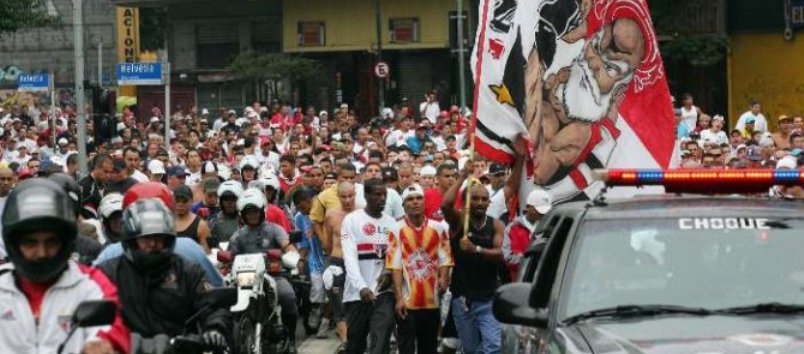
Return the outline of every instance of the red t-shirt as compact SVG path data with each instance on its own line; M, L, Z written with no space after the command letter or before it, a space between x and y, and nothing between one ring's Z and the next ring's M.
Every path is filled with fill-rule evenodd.
M443 215L441 211L441 204L443 200L443 196L441 192L438 188L431 188L425 191L424 200L424 211L426 218L438 221L443 221L444 219Z
M286 215L282 209L275 205L269 204L266 209L266 220L273 223L277 224L283 228L287 233L292 231L289 221L287 219Z

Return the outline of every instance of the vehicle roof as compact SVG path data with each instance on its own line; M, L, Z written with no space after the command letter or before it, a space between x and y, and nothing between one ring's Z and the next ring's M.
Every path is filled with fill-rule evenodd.
M765 198L737 196L685 196L664 195L660 196L644 196L627 199L608 199L602 204L589 201L565 203L557 209L573 212L578 212L584 209L589 209L583 219L590 220L623 219L632 218L663 218L686 217L749 217L764 216L804 218L804 202Z

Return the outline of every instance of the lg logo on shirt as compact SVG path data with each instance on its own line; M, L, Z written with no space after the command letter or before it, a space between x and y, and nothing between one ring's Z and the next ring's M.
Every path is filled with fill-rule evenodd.
M366 223L362 228L362 232L363 232L365 236L369 237L377 235L383 236L387 236L389 231L388 228L384 227L378 227L377 225L370 223Z

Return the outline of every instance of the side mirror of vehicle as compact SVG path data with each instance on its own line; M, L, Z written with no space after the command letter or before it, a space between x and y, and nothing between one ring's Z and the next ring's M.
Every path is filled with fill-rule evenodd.
M229 308L234 305L237 301L237 288L231 287L225 287L223 288L216 288L211 290L205 295L207 299L207 304L213 307L220 308Z
M95 301L86 301L79 304L74 313L72 319L72 325L79 327L93 327L113 324L117 313L117 307L114 302L106 300L97 300Z
M301 231L293 231L289 233L289 241L292 243L298 243L302 241L303 235Z
M216 254L217 261L221 263L232 263L233 261L233 257L230 251L219 250Z
M528 303L532 289L532 284L526 283L511 283L501 286L495 293L493 301L493 314L499 321L503 323L543 328L547 327L548 317L547 313L545 309L538 310L530 307Z
M95 300L91 301L85 301L79 304L72 316L71 321L72 326L66 337L60 344L57 350L58 354L63 352L66 344L77 329L82 328L109 325L113 323L117 314L117 307L114 302L106 300Z

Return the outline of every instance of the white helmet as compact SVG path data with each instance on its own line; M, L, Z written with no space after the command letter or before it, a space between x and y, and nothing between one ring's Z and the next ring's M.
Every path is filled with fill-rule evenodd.
M221 183L218 189L218 197L221 198L227 193L232 193L238 200L243 193L243 190L240 182L236 181L228 180L230 181L225 181Z
M265 175L260 177L260 181L262 182L262 188L263 190L268 187L272 187L276 191L280 191L281 187L279 180L276 175L272 174L267 174Z
M115 212L122 212L123 195L116 193L111 193L102 198L99 207L99 211L103 219L107 219Z
M247 155L242 158L239 164L239 170L243 171L242 170L247 167L250 167L256 170L260 167L260 165L259 161L255 157L251 155Z
M253 188L249 188L243 192L237 202L237 210L242 213L244 209L248 206L253 206L264 210L267 204L265 197L261 191Z

